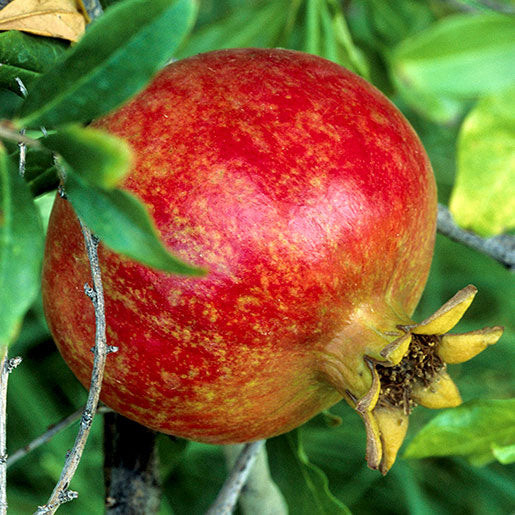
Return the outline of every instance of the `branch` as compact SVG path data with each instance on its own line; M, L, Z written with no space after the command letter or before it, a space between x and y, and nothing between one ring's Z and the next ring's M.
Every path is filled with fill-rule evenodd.
M288 508L286 502L278 487L271 477L268 462L267 454L265 446L262 446L258 452L255 462L250 472L246 483L243 488L239 497L239 504L241 511L244 515L288 515ZM240 444L222 446L228 467L232 469L236 461L244 446Z
M122 515L131 513L149 515L160 513L161 487L159 473L159 459L156 443L157 433L116 413L112 413L104 416L104 467L106 503L106 513L110 515Z
M103 289L98 258L98 240L84 224L80 221L90 265L93 287L91 287L86 283L84 287L86 295L91 299L94 307L96 324L94 354L94 360L89 392L86 405L82 414L80 426L73 448L68 454L59 480L54 489L46 505L38 507L34 515L53 514L61 504L72 500L77 497L78 493L68 489L70 482L74 475L80 461L91 428L92 422L98 403L107 354L118 349L107 346L106 340L106 327Z
M0 138L4 139L35 148L41 149L42 147L41 143L36 139L31 138L26 136L15 129L11 122L7 120L0 120Z
M7 354L7 346L1 350L0 367L0 514L5 515L7 511L6 477L7 471L6 429L7 386L9 373L21 363L22 359L19 357L8 359Z
M264 440L259 441L246 444L245 445L236 462L230 474L226 480L215 501L206 513L206 515L230 515L233 511L240 493L247 479L258 453L264 444Z
M456 225L449 211L445 206L438 204L438 211L437 228L440 233L448 237L452 240L458 242L487 255L497 261L510 270L515 270L515 237L508 235L501 235L489 238L483 238L473 233L467 231Z
M52 439L56 435L67 428L80 418L83 408L81 407L58 422L49 426L45 432L9 456L7 460L7 469L13 465L31 452ZM106 406L99 406L97 410L97 414L112 412L112 410Z

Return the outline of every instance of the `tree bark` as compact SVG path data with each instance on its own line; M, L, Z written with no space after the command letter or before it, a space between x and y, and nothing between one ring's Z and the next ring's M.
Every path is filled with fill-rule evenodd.
M159 474L159 462L156 444L156 433L115 413L109 413L104 416L104 466L106 505L106 514L111 515L150 515L157 514L160 508L161 488Z

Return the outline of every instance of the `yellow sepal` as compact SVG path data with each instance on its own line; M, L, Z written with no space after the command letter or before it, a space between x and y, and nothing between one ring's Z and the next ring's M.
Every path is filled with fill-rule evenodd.
M469 285L461 290L432 315L421 323L410 328L411 332L415 334L438 335L442 335L448 332L457 324L472 302L477 292L477 288L473 285Z
M444 362L452 364L465 362L472 358L484 350L489 345L495 344L499 339L503 332L503 327L495 326L460 334L447 334L442 337L437 349L437 354Z
M428 386L419 385L414 387L411 393L411 398L418 404L431 409L435 409L455 407L461 404L462 400L457 387L444 369L433 378Z

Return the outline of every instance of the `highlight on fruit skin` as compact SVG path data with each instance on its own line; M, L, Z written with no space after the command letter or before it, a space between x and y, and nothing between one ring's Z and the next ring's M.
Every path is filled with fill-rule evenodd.
M465 361L499 338L502 329L495 327L460 335L447 334L471 303L476 288L468 286L420 325L410 319L426 284L434 248L437 207L436 185L431 166L419 138L400 111L378 89L336 63L291 49L249 49L218 50L175 62L163 69L147 88L119 110L93 123L97 127L126 139L135 152L134 166L120 187L137 195L147 206L166 246L183 260L209 270L207 277L183 277L153 270L114 253L101 243L99 253L105 300L108 344L120 349L107 359L100 399L115 411L154 430L206 443L225 444L269 438L295 428L345 398L361 416L367 430L367 464L385 473L392 465L407 428L409 414L415 404L431 407L453 406L461 402L444 364ZM79 223L70 203L57 196L49 222L42 278L43 305L49 328L64 359L86 389L90 382L95 325L94 313L82 287L91 277Z
M462 402L458 389L445 369L447 364L462 363L474 357L488 346L496 343L503 333L503 327L496 326L459 334L448 333L459 321L472 302L478 290L471 284L457 293L431 316L419 323L398 324L397 331L385 332L379 336L384 339L384 344L377 347L379 354L365 355L363 361L369 373L368 381L370 386L366 394L359 398L353 391L353 385L342 379L342 375L337 373L338 361L325 357L323 366L332 382L363 419L367 435L366 459L370 468L379 470L385 475L393 464L407 432L409 415L416 405L434 409L456 407Z

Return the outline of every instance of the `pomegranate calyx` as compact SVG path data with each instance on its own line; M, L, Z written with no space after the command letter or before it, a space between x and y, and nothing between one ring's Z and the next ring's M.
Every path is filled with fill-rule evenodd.
M407 431L409 414L417 404L434 409L454 407L462 403L458 389L446 371L446 363L459 363L470 359L490 345L495 344L502 334L504 328L496 326L461 334L445 334L458 323L471 303L478 289L470 285L460 291L432 315L419 324L397 325L397 329L404 333L392 342L386 344L379 354L384 360L377 359L377 355L365 355L363 360L371 376L371 384L366 394L360 397L354 394L351 387L345 390L345 395L364 421L367 434L366 460L370 468L380 470L383 475L391 468Z

